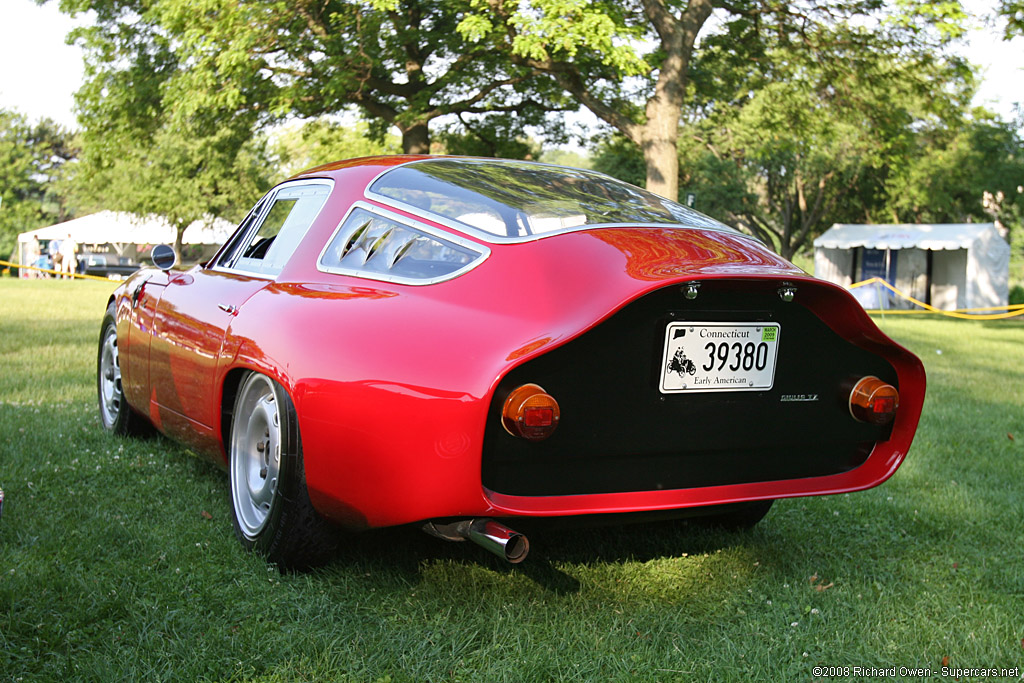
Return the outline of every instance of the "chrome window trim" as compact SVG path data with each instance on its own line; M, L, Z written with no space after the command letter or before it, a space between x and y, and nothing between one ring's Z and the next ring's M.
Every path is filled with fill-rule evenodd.
M564 234L602 228L659 228L712 231L741 237L763 245L760 239L730 227L710 217L708 219L718 224L705 226L680 223L647 223L641 222L619 223L594 223L537 234L518 237L501 236L431 212L422 208L373 192L370 189L377 181L395 169L440 159L475 161L502 161L497 159L452 156L417 159L392 166L374 176L367 184L364 193L365 198L395 209L423 215L433 221L450 229L492 244L522 244ZM516 160L516 163L535 165L558 169L563 167L542 162L522 160ZM596 175L606 177L616 182L624 182L600 172L584 169L575 169Z
M276 280L276 276L273 277L263 273L258 273L246 270L238 269L231 269L218 265L214 265L206 270L213 272L243 276L254 279L258 279L272 282Z
M331 234L317 258L316 264L317 270L321 272L404 285L423 286L435 284L457 278L482 264L491 255L491 250L486 246L456 234L450 233L413 218L402 215L375 204L357 200L349 208ZM476 259L456 271L437 277L425 279L404 277L364 271L360 269L328 266L323 263L324 257L352 213L358 209L362 209L370 213L400 224L441 240L449 242L480 255ZM412 212L419 211L413 207Z
M243 242L261 227L271 206L276 202L278 196L283 192L297 187L318 185L327 187L328 195L324 202L307 227L307 231L317 219L333 192L335 181L330 178L305 178L297 180L286 181L274 187L261 198L254 207L256 214L250 226L245 230L232 237L226 244ZM221 263L229 254L220 252L215 259L214 264L208 269L216 272L229 273L275 282L280 273L272 275L234 266L226 266ZM249 217L248 214L239 225L245 222Z

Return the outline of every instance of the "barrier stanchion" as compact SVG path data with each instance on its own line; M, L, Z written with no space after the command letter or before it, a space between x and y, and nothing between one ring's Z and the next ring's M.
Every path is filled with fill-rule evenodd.
M995 320L1011 318L1024 315L1024 304L991 307L959 309L948 311L939 309L905 294L883 279L876 277L852 284L847 288L852 290L861 287L874 284L887 288L897 296L921 308L922 310L882 309L868 310L869 313L901 315L914 314L935 314L959 319L974 320ZM990 311L1007 311L999 314L986 313ZM878 289L878 300L881 301L881 289Z

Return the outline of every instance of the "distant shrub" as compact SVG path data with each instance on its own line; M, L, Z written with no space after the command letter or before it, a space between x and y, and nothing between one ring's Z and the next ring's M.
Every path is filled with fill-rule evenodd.
M1024 287L1018 284L1012 287L1009 293L1009 305L1017 305L1024 304Z

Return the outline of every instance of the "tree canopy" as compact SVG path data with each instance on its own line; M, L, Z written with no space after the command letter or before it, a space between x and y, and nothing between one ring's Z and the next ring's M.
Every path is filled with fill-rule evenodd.
M1017 200L1013 190L1023 176L1024 146L1012 127L969 107L974 85L973 72L961 62L910 49L894 54L870 48L875 36L855 28L818 28L798 50L786 44L767 45L763 56L768 68L736 60L734 51L707 45L693 71L703 96L686 109L679 147L681 195L694 194L697 208L759 236L789 258L834 222L891 222L988 220L983 204L983 194L1002 195L1007 208ZM596 167L634 182L642 170L640 150L620 136L600 145ZM812 44L822 45L822 51L807 49Z
M269 185L268 169L261 144L242 139L230 129L205 134L171 125L164 125L145 138L133 137L127 130L99 144L93 130L85 129L84 138L87 142L80 162L72 178L78 205L87 210L113 209L145 216L164 217L176 230L174 248L180 259L184 230L194 222L219 217L239 220Z
M902 1L883 13L883 4L874 0L839 0L827 3L813 2L773 3L760 0L630 0L615 3L602 0L534 0L510 3L503 0L472 0L477 12L462 21L459 29L469 38L502 46L513 63L537 69L641 149L645 158L647 188L672 199L678 195L677 150L682 111L694 95L692 85L700 45L716 40L732 49L736 59L767 66L764 53L773 44L797 50L804 46L820 50L822 45L808 44L809 36L823 32L819 29L850 24L875 27L875 47L894 53L913 45L935 49L945 39L960 32L965 15L956 0L937 2Z
M72 12L96 10L97 24L73 32L86 50L85 83L76 95L83 150L70 178L74 201L83 210L109 209L165 217L176 229L175 248L180 257L183 231L192 222L217 216L240 218L269 184L268 165L264 157L263 138L253 133L259 114L251 110L211 107L186 113L179 87L182 59L175 49L176 39L149 18L158 3L141 0L62 0L61 9Z
M1015 36L1024 36L1024 1L1020 0L1001 0L998 8L998 12L1006 21L1004 36L1008 40Z
M401 152L401 141L389 133L381 142L371 138L367 122L343 123L322 118L300 124L287 125L273 134L270 152L278 166L274 181L281 181L309 168L343 159L384 154L396 154Z
M0 205L0 258L6 260L15 248L18 234L70 218L66 200L59 187L65 165L77 156L78 150L73 135L47 118L33 125L19 113L0 109Z
M906 164L899 168L888 180L889 200L886 207L893 220L904 222L963 222L975 220L998 220L1007 228L1017 227L1024 212L1024 194L1019 190L1024 181L1024 140L1013 126L981 113L958 128L932 128L921 131L914 142L914 149Z
M107 89L131 86L132 76L148 69L161 73L159 89L137 91L140 98L158 102L179 121L208 117L252 117L254 125L263 126L288 117L312 119L357 107L372 121L378 140L391 125L399 129L405 153L430 152L430 124L441 117L499 112L512 116L518 126L544 123L546 113L564 105L560 90L533 78L532 68L507 61L488 40L469 42L455 29L469 5L462 0L374 0L368 3L345 0L205 0L200 7L191 0L60 0L61 9L68 12L96 11L97 26L77 34L90 50L91 77L103 81Z

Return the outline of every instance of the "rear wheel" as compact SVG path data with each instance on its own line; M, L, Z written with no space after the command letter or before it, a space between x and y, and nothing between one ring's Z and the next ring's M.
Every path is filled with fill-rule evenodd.
M147 424L143 418L134 412L125 399L123 390L114 303L107 308L101 328L97 362L97 389L101 422L106 430L122 435L140 434L146 431Z
M295 408L283 387L265 375L253 372L243 379L234 404L229 451L229 461L233 518L236 534L244 547L285 568L303 569L322 563L335 548L335 533L313 508L306 489L301 442Z

